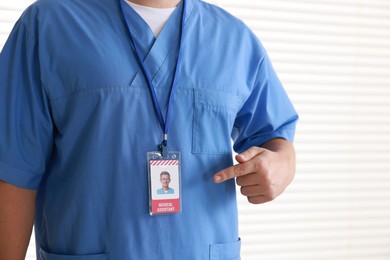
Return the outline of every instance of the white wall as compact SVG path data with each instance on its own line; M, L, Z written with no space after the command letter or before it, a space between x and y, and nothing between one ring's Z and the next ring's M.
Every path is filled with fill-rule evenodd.
M390 2L385 0L216 0L214 2L241 18L255 31L267 49L277 71L301 117L296 135L297 165L297 177L285 194L273 202L262 205L249 205L243 197L239 197L241 236L243 241L242 260L330 260L352 259L357 260L390 260L390 254ZM12 1L0 0L0 49L21 9L32 1L26 0ZM32 249L28 259L34 259Z

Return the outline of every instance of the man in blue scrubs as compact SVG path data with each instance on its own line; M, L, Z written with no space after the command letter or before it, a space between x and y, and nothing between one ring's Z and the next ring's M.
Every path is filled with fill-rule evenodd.
M292 143L297 115L274 71L264 49L256 37L243 23L219 8L198 0L133 0L129 3L122 0L39 0L26 10L15 26L0 56L0 259L23 259L34 222L38 260L89 259L146 259L240 259L240 241L238 229L235 183L239 185L242 193L250 203L258 204L272 200L282 193L294 177L295 157ZM181 184L181 212L177 214L149 215L148 152L180 152ZM239 163L233 166L231 140Z

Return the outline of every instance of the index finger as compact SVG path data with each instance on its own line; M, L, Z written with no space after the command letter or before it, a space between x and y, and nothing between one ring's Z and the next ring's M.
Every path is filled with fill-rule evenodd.
M254 164L248 163L240 163L242 164L235 165L224 169L220 171L214 175L213 179L215 183L220 183L236 177L247 175L254 172L253 165Z

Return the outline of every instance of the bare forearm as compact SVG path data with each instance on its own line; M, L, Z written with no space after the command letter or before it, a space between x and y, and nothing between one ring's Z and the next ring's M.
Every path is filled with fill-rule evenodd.
M0 260L23 260L25 257L32 230L34 219L36 192L16 187L0 180L0 256Z

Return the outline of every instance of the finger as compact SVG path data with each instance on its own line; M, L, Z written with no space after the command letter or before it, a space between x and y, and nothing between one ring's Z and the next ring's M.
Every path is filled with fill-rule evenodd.
M253 174L248 174L243 176L237 177L236 182L238 186L245 186L260 185L258 184L262 183L262 178L257 174L251 173Z
M266 149L259 147L253 146L242 153L237 155L235 158L236 158L237 162L242 163L244 163L252 159L264 151Z
M272 199L266 196L252 196L254 197L249 197L247 198L250 203L255 204L260 204L268 202L272 200Z
M264 192L262 191L262 187L258 185L255 185L251 186L245 186L240 189L242 195L249 197L264 196Z
M255 164L253 163L244 163L236 165L235 165L222 170L219 172L215 174L213 178L215 183L220 183L233 178L246 175L254 172L255 170Z

